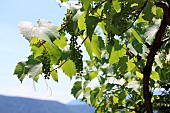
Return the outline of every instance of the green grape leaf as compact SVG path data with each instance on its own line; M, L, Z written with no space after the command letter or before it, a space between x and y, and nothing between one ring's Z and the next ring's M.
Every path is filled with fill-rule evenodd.
M128 57L126 56L122 56L124 57L121 57L118 63L119 68L120 72L120 73L125 74L126 70L127 70L127 66L126 62L128 62Z
M126 51L125 47L126 49L125 45L124 45L121 50L115 51L114 47L113 46L112 50L109 61L110 65L114 64L115 63L119 60L119 58L123 57L126 53Z
M98 36L97 35L93 35L91 43L91 46L90 46L94 54L96 55L98 59L101 59L101 51L99 47L99 43Z
M84 45L88 54L92 60L93 57L92 54L93 52L91 48L91 43L89 38L87 36L87 38L84 43ZM83 36L80 36L82 40L84 40Z
M146 5L143 11L143 15L144 13L143 19L148 20L146 21L151 21L153 19L154 15L152 12L152 9L153 3L149 0Z
M44 50L43 46L38 47L34 45L32 45L31 50L33 52L34 58L35 58L42 55L43 50Z
M71 94L73 94L73 96L77 99L82 92L82 81L76 81L73 86L71 90Z
M50 71L51 69L51 72L50 73L54 81L58 82L58 75L57 70L56 70L51 67Z
M151 79L156 80L160 80L160 78L159 74L155 71L154 70L151 74Z
M82 0L83 6L86 13L88 12L89 7L92 0Z
M72 78L73 75L76 74L76 68L75 63L71 60L69 60L65 62L61 67L61 68L66 75L71 78ZM61 64L62 64L62 63L61 62Z
M63 49L64 49L67 44L67 40L65 36L65 34L61 34L60 38L58 38L53 42L54 44L55 45Z
M22 82L26 75L25 72L25 67L26 63L24 62L19 62L16 67L14 73L14 75L17 75L18 79Z
M120 13L121 11L120 1L119 3L118 0L116 0L112 2L113 8L117 11L115 12Z
M99 26L102 30L104 34L107 34L107 32L105 28L106 24L107 23L105 23L102 21L98 23Z
M161 18L163 15L163 9L158 7L156 9L156 18Z
M141 38L135 30L136 29L131 28L132 33L136 39L137 39L139 43L143 44L142 38Z
M85 18L85 14L84 12L78 20L78 26L80 30L81 31L86 29Z
M136 72L136 76L140 78L141 80L143 78L143 74L137 71Z
M36 82L38 82L39 78L39 75L36 76L32 79Z
M115 94L113 98L113 103L115 104L119 102L119 98L118 94Z
M95 106L99 103L97 101L97 97L100 91L99 87L96 87L95 89L90 92L90 101L93 106Z
M99 71L93 71L95 72L91 72L89 75L89 79L91 80L95 78L96 76L97 78L98 72Z
M30 42L30 46L34 45L38 43L38 38L35 36L31 38Z
M49 43L47 42L43 45L46 47L46 51L47 49L50 55L51 63L53 64L57 64L59 59L60 59L60 58L62 54L62 52L57 46L53 46Z
M96 27L99 21L100 21L98 17L90 16L89 15L86 19L86 25L87 31L87 35L90 39L91 40L93 39L91 39L93 34Z
M128 71L131 71L132 70L136 67L134 63L133 64L133 59L129 60L128 59L128 63L127 61L126 63L128 67Z
M27 60L26 63L28 65L36 65L41 63L41 58L40 57L34 58L33 54L32 56L31 54L28 58L28 62Z

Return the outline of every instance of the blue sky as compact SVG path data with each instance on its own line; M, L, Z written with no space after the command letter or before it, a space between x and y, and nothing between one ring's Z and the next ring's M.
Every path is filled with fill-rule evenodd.
M52 80L47 81L48 84L52 90L52 94L53 95L49 96L51 92L50 93L49 87L47 90L47 86L46 83L43 78L40 79L38 84L35 83L36 91L34 89L33 85L34 85L32 80L27 77L23 82L21 85L20 81L17 78L17 77L13 75L13 71L14 71L16 65L19 61L26 60L26 58L30 53L29 43L22 36L17 25L20 21L29 21L35 24L36 24L37 20L40 19L46 19L50 21L56 25L60 25L61 22L65 12L65 8L60 8L57 3L53 0L1 0L0 7L0 85L0 94L6 95L17 96L36 98L40 99L57 100L61 102L66 103L72 100L73 100L73 96L70 95L70 90L72 86L73 82L72 81L71 83L69 78L65 76L60 72L59 77L59 83L57 83Z

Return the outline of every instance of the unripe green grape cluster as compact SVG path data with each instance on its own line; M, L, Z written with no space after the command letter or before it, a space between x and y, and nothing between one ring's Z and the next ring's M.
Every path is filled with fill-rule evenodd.
M42 73L44 73L44 78L46 79L50 79L50 63L51 61L48 53L45 49L42 54Z
M74 64L75 63L77 71L77 73L81 74L81 73L83 69L83 62L82 57L83 59L82 51L78 45L77 41L77 37L73 36L72 36L70 40L71 44L70 42L70 46L71 54L70 59L73 60Z

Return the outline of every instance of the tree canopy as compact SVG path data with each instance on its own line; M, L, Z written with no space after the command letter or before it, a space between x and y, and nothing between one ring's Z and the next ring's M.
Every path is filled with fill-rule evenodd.
M131 112L141 113L145 112L152 113L154 109L161 108L165 108L170 105L169 97L170 98L169 90L170 86L170 46L170 1L168 0L82 0L76 1L77 3L66 0L62 0L58 2L61 7L66 7L67 9L61 25L56 26L49 21L41 19L37 21L37 25L25 21L18 23L21 33L30 43L30 47L32 52L27 61L22 61L17 64L14 74L17 75L18 79L22 82L27 75L35 81L38 81L39 77L43 77L47 79L53 78L54 81L58 82L58 70L60 69L65 73L62 75L77 79L73 85L71 92L76 99L81 95L83 95L82 100L96 108L96 113L113 113L121 111L126 113ZM91 87L89 84L97 80L96 87ZM162 91L158 95L156 91Z

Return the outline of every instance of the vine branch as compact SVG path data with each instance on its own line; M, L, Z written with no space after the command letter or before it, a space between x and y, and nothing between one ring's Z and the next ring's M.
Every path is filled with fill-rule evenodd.
M139 16L145 7L148 1L148 0L144 3L144 5L140 8L137 11L139 10L139 13L136 15L136 17L135 17L134 21L132 23L129 27L127 27L122 33L118 34L119 36L126 32L126 31L128 31L134 24L139 17ZM139 10L140 9L140 10Z
M170 15L169 11L169 7L164 5L167 5L163 3L156 3L157 6L163 8L164 14L163 18L161 22L161 24L157 32L154 40L151 46L150 51L148 55L146 64L144 68L143 69L143 94L145 102L143 103L145 103L145 107L147 111L147 113L153 113L152 105L151 101L152 95L150 91L149 90L149 83L150 75L152 70L152 66L154 61L154 57L155 57L157 51L161 48L162 44L162 40L164 32L165 32L166 28L170 22L169 18L167 18L167 15Z

